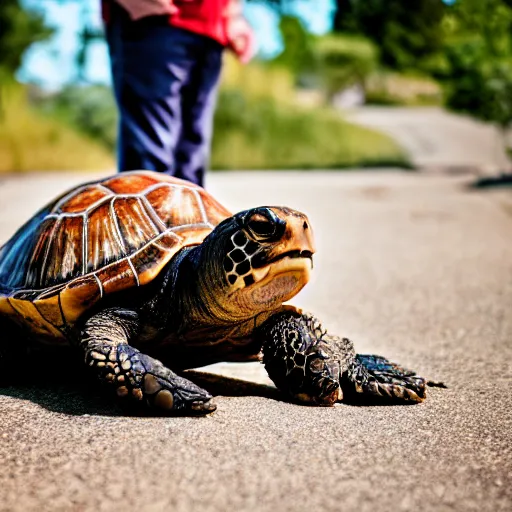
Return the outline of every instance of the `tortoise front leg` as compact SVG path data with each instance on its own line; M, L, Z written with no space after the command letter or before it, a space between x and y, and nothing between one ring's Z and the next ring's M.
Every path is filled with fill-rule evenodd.
M271 316L258 330L256 334L262 345L263 351L263 361L269 376L278 388L296 401L318 405L332 405L343 397L340 385L340 375L348 366L348 362L352 357L352 350L348 350L335 356L332 349L331 339L316 318L289 309Z
M166 367L161 362L142 353L128 343L138 335L140 325L137 313L129 310L113 308L101 312L91 317L86 323L82 332L80 344L85 354L85 361L95 372L101 381L113 389L119 398L141 404L151 409L170 414L204 414L213 412L216 408L209 393L191 382L177 375Z
M263 324L258 333L262 337L263 359L268 373L277 386L298 401L323 405L331 405L343 399L357 400L361 398L373 398L404 402L422 402L426 396L426 387L430 385L445 386L441 383L428 382L414 372L405 369L380 356L356 354L352 342L346 338L329 335L314 316L287 310L273 316Z

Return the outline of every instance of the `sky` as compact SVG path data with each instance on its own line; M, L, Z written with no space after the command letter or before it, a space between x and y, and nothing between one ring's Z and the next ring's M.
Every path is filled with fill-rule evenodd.
M48 41L32 45L26 53L18 77L21 81L35 82L48 89L57 89L77 78L77 70L75 64L75 56L79 46L78 32L84 22L101 27L100 0L69 0L63 3L58 0L22 0L22 4L42 12L48 25L55 28L55 35ZM260 57L269 58L278 54L283 49L278 26L280 17L266 5L255 2L245 3L245 15L255 30L258 41ZM293 0L287 13L300 17L306 29L315 34L323 34L330 30L335 7L335 0ZM110 83L108 56L105 43L101 41L90 45L85 75L89 81L100 83Z

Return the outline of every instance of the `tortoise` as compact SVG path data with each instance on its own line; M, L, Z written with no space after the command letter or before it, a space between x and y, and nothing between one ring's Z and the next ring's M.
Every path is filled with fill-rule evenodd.
M256 207L233 215L200 186L159 173L148 171L133 171L86 183L62 195L35 214L0 248L0 319L3 333L0 360L9 368L8 349L17 346L62 347L72 345L101 383L123 402L157 414L207 414L217 409L210 393L184 377L182 371L222 361L262 361L272 381L293 402L330 406L349 397L380 397L402 402L420 402L425 399L427 380L379 356L357 354L350 340L328 334L315 317L285 303L300 291L309 280L315 248L311 225L306 215L287 207Z

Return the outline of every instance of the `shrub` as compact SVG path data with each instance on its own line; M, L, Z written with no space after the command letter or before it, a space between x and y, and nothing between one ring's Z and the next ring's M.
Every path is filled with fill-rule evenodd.
M286 169L334 168L390 165L408 167L408 160L402 150L388 137L368 129L345 122L337 113L326 109L302 109L295 106L278 103L270 98L248 98L238 91L223 90L219 97L219 103L216 115L213 145L212 166L218 169Z
M63 120L84 133L100 142L109 150L113 150L116 144L117 132L117 109L111 88L104 86L97 85L93 86L68 86L58 93L38 102L41 109L48 114Z
M504 128L512 122L512 57L498 57L489 55L484 42L478 39L469 39L451 44L448 48L447 55L450 65L450 73L444 77L446 92L446 100L447 106L455 110L465 112L479 118L496 123Z
M0 88L0 172L19 172L39 170L49 170L98 169L113 168L114 164L111 154L94 141L83 135L56 119L51 119L32 109L28 104L25 89L17 84L11 83Z
M378 63L378 52L376 46L368 40L361 37L334 34L318 38L315 48L319 65L319 73L328 97L332 97L336 93L345 88L355 84L365 84L367 77L377 69Z

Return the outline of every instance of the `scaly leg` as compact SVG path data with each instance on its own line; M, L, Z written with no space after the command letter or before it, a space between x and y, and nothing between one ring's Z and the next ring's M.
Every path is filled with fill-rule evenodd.
M257 334L262 340L265 367L269 375L276 385L297 401L322 405L331 405L344 398L382 398L399 402L421 402L426 398L426 385L435 385L443 387L443 383L433 383L379 356L356 354L352 342L346 338L329 335L316 318L310 315L289 311L283 311L273 316L262 325Z
M363 398L382 398L394 401L413 402L422 402L426 397L427 381L412 371L405 369L381 356L357 354L348 370L342 377L342 387L345 392L346 398L354 399Z
M96 373L100 380L115 390L118 397L141 403L152 409L169 414L204 414L212 412L216 409L209 393L191 382L177 375L167 368L159 361L146 355L129 345L130 341L136 338L139 330L139 320L136 312L116 308L103 311L91 317L86 323L82 332L80 344L85 354L85 361Z
M342 393L340 385L340 376L348 367L348 363L353 357L353 349L335 354L329 337L318 321L314 317L290 311L283 311L269 318L258 330L256 334L262 343L263 351L263 361L269 376L279 389L296 401L320 405L331 405L342 398Z

